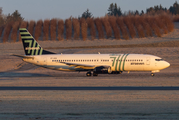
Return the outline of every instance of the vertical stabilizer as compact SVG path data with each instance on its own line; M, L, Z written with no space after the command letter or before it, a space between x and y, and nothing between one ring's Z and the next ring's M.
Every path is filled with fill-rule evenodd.
M22 41L24 48L25 54L28 55L36 55L51 54L56 54L45 50L43 50L43 49L37 42L33 37L28 31L26 28L21 28L19 29Z

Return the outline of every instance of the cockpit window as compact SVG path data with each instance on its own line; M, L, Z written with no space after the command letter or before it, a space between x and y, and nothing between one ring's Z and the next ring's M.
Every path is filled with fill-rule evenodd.
M163 59L155 59L155 61L163 61Z

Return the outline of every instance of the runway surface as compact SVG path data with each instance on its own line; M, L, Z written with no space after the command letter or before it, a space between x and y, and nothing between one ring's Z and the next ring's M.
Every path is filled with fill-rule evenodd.
M169 90L179 90L179 87L178 86L168 87L167 86L163 87L160 86L156 87L140 87L136 86L136 87L127 86L123 86L109 87L22 87L18 86L20 87L0 87L0 90L63 90L70 91L77 90L82 91L86 90L88 91L103 90L111 91L112 90L133 90L131 91L137 90L141 90L145 91L143 90L151 91L164 90L168 91Z
M179 71L178 64L170 67L156 74L154 77L150 76L150 72L129 72L131 73L124 72L119 75L100 75L97 77L86 77L84 73L55 71L37 67L26 63L22 63L20 68L8 71L0 72L0 119L11 119L16 120L23 119L29 119L33 120L37 119L50 120L56 120L60 119L65 120L92 120L96 119L107 120L111 119L115 120L122 119L126 120L133 119L138 120L143 119L147 120L154 119L160 119L164 120L173 119L179 119Z

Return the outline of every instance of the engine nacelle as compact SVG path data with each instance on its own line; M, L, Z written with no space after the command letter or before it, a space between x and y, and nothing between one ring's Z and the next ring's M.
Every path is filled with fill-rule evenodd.
M112 73L111 67L107 67L101 66L100 67L96 67L93 72L95 72L97 74L108 74Z

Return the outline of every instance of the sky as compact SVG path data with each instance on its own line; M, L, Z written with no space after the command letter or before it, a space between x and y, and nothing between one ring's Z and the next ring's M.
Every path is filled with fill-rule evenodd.
M145 13L146 9L147 8L152 7L156 5L160 5L160 4L164 7L168 8L173 5L174 2L177 1L179 4L179 0L4 0L0 0L0 7L2 7L3 13L3 14L7 15L8 13L12 14L15 10L18 10L22 17L29 21L30 20L36 20L36 21L40 19L44 20L45 19L50 19L55 18L66 19L70 17L70 16L75 17L81 16L83 12L85 12L88 8L91 13L92 13L94 17L101 17L107 14L109 6L112 3L117 3L117 4L121 9L123 13L126 11L132 10L133 11L137 10L140 12L142 9Z

